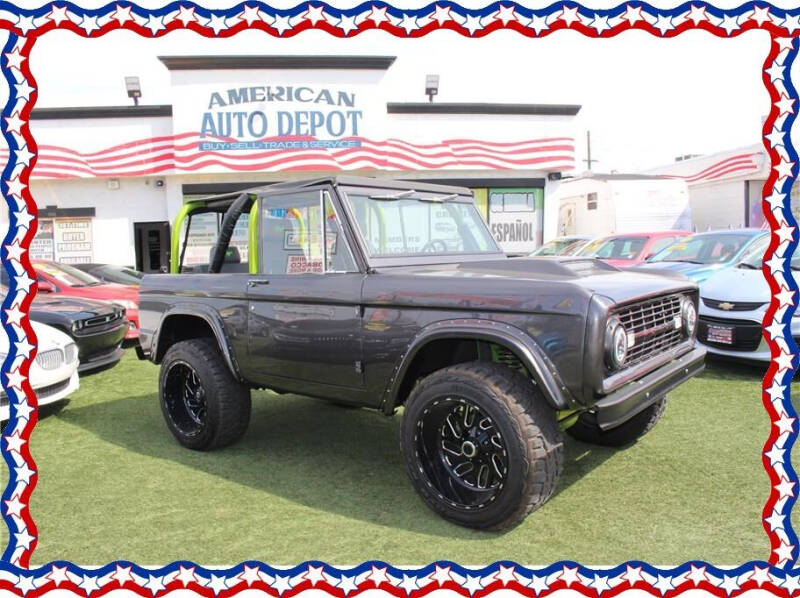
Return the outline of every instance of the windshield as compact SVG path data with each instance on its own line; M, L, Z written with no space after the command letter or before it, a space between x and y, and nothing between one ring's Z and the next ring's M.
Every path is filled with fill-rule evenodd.
M733 234L729 233L711 234L705 234L685 237L656 254L650 261L655 262L685 262L699 264L708 264L725 263L731 261L753 238L753 234Z
M647 241L647 237L635 236L633 237L617 237L609 239L599 239L589 243L580 251L576 255L596 257L603 259L612 259L633 260L638 256L644 247Z
M66 286L77 287L93 286L102 283L99 279L91 275L69 265L51 262L35 262L33 265L38 272L45 274L55 279L57 282Z
M408 257L438 255L490 254L501 252L473 204L449 201L433 201L401 196L411 194L393 190L376 192L368 195L362 189L350 191L346 196L370 257Z
M559 238L551 240L532 252L529 256L552 256L561 255L565 249L577 242L575 238Z

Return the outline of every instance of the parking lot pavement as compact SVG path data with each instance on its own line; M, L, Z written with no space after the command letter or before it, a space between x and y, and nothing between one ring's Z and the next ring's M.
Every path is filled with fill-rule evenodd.
M706 372L673 392L666 414L655 430L635 445L617 452L567 440L565 470L557 495L515 529L501 534L472 531L447 523L426 508L407 480L398 448L399 415L390 418L365 410L344 409L311 399L255 392L251 425L242 443L214 453L194 453L177 445L162 420L157 398L157 367L139 361L130 350L118 367L81 379L81 388L61 412L40 420L30 444L41 475L30 507L40 532L35 563L61 559L98 564L121 558L152 565L185 558L205 563L235 563L249 558L287 565L313 558L335 563L354 563L376 558L399 564L421 564L445 558L465 564L489 563L501 558L538 565L567 558L589 563L616 563L632 558L667 564L692 558L731 564L767 557L768 545L759 518L767 492L767 480L759 453L768 432L768 421L760 402L760 369L712 362Z

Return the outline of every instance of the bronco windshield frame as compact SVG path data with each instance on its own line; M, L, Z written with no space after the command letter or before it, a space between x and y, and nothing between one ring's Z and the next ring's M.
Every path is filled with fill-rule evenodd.
M486 223L477 211L471 193L466 189L447 187L435 189L428 184L415 185L413 181L403 181L409 186L402 188L395 186L398 181L392 181L394 185L385 187L379 186L337 185L335 189L361 255L372 268L398 266L443 264L490 260L506 257L502 250L497 244ZM493 250L472 252L420 253L404 253L396 255L373 255L353 209L350 196L366 196L375 200L389 203L400 200L415 200L433 205L448 204L460 204L472 206L477 217L474 223L483 228Z

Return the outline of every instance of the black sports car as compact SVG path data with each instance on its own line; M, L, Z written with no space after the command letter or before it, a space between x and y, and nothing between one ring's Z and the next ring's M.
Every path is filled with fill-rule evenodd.
M31 320L52 326L68 334L74 341L78 348L79 365L78 371L82 373L115 365L124 356L124 350L120 346L129 327L124 308L109 302L66 296L60 294L40 295L36 296L31 306L30 315ZM0 286L0 292L4 297L7 292L6 286Z

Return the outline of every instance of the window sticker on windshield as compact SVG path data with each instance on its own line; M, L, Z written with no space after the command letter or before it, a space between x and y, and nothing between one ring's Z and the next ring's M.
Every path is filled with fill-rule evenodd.
M287 261L286 274L323 273L323 265L321 259L315 259L310 261L303 255L289 255Z
M301 250L310 244L313 248L319 246L320 232L307 233L291 230L284 230L284 244L283 248L286 250ZM328 232L326 235L327 246L327 250L329 254L335 254L337 250L337 232Z

